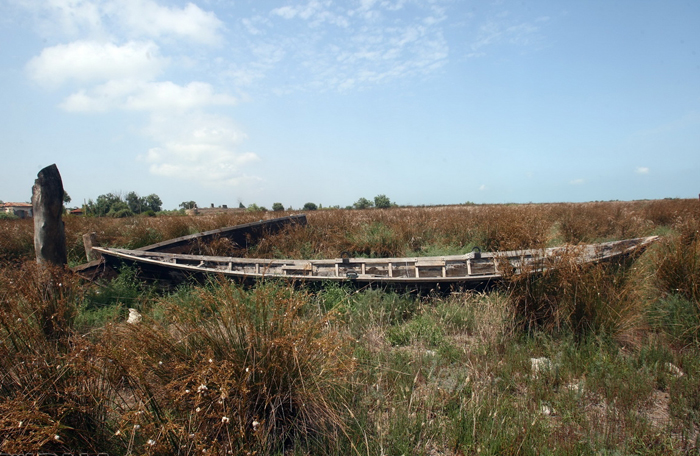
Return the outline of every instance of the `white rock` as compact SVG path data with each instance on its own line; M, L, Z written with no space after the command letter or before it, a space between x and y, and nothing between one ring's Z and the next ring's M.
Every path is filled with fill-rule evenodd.
M127 323L133 324L140 323L142 319L141 315L137 310L133 308L129 308L129 315L127 321Z

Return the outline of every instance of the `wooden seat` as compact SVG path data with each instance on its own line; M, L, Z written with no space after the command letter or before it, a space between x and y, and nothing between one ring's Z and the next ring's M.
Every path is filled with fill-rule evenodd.
M416 268L417 267L444 267L445 265L445 260L425 260L417 259L415 263Z
M441 268L441 273L442 277L446 277L446 264L444 259L434 260L436 259L430 260L417 258L415 261L415 278L421 277L420 276L419 268Z
M313 268L312 263L305 263L301 264L285 265L280 268L287 274L294 273L300 273L304 274L312 272Z

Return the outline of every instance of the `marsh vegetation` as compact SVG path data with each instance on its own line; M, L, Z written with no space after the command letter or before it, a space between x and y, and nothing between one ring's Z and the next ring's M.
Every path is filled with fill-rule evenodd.
M269 281L250 288L216 280L165 292L139 280L135 270L124 270L113 282L86 283L65 270L38 269L33 261L32 220L0 220L0 451L7 453L36 451L105 452L112 454L359 454L363 455L562 454L698 454L700 448L700 206L695 200L529 205L500 205L312 211L306 227L293 226L246 249L223 242L209 246L213 253L269 258L336 258L343 252L372 257L466 253L476 245L485 250L531 248L659 235L662 239L636 259L609 265L569 265L540 276L513 278L488 293L417 294L337 286L309 290ZM202 217L65 218L69 260L74 265L85 261L81 235L94 230L103 245L133 248L192 233L259 220L261 214L243 212ZM143 315L140 323L125 323L131 307Z

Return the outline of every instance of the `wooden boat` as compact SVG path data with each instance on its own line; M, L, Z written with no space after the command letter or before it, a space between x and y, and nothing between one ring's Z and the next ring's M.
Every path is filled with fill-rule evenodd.
M467 254L446 256L394 258L351 258L345 255L341 258L314 260L282 259L258 259L182 254L110 248L95 248L106 260L108 265L115 266L125 264L137 266L143 278L174 284L193 279L201 280L211 276L218 276L250 282L267 278L279 278L296 282L344 282L362 285L376 284L414 288L447 288L454 286L469 288L480 287L496 281L507 275L541 271L555 267L566 258L583 263L606 261L640 252L659 237L654 236L597 244L556 247L552 248L484 253L477 250Z
M213 241L226 238L234 245L246 248L255 244L266 235L273 234L290 225L306 225L307 221L305 213L254 222L202 232L175 238L158 243L138 248L136 251L154 252L163 252L179 254L186 254L199 253L205 245ZM73 267L72 270L81 276L89 280L94 280L99 277L113 277L115 271L109 271L104 268L104 258L99 259ZM86 243L85 248L89 259L97 250L90 240L90 245Z
M254 243L266 234L271 234L279 231L283 228L290 225L306 225L307 221L305 214L295 215L265 220L212 230L176 238L136 249L142 251L157 252L180 253L190 253L191 249L195 248L199 245L207 243L217 239L226 238L235 244L244 248Z

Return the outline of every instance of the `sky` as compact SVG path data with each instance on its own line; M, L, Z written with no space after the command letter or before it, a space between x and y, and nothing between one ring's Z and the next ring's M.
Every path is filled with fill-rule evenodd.
M159 194L167 210L185 201L196 201L200 207L246 205L300 207L307 203L346 207L359 199L384 194L399 205L567 202L699 197L700 187L700 4L697 0L481 1L459 0L192 0L0 0L0 201L29 202L36 173L55 162L74 207L105 193Z

